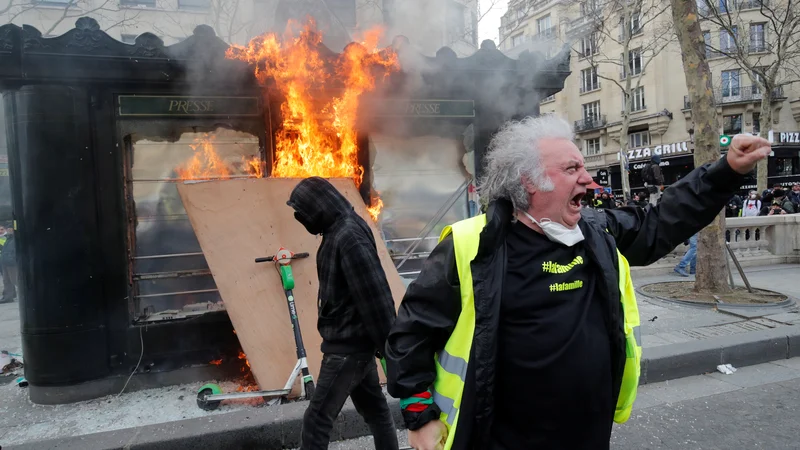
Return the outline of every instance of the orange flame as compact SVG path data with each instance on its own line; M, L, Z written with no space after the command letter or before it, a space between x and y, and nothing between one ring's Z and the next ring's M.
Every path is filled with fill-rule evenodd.
M203 137L195 138L194 144L189 146L194 150L193 157L182 165L176 168L177 177L182 180L229 179L233 173L242 171L253 177L263 177L263 165L259 156L249 158L241 157L241 165L243 170L237 168L235 163L226 161L220 157L215 148L215 136L205 133Z
M364 169L359 163L356 124L360 95L375 88L376 72L385 76L399 68L397 56L392 50L376 51L383 30L377 29L367 32L362 43L349 44L334 63L333 72L326 66L326 60L320 53L322 37L313 20L309 22L297 37L286 35L281 41L274 33L254 38L247 47L237 46L228 50L227 57L252 63L256 66L255 73L260 82L274 84L284 98L281 108L283 122L276 134L275 159L271 174L275 177L293 177L302 178L311 176L352 178L358 188L363 181ZM370 213L375 221L382 203L373 202ZM325 93L340 92L331 98L324 98Z
M384 204L380 197L378 193L374 193L371 197L371 206L368 207L367 210L373 220L373 221L377 222L380 213L384 205Z
M209 364L219 366L222 364L222 359L217 359L219 360L213 360L209 362Z
M247 367L249 368L251 367L249 361L248 361L245 353L241 351L239 351L238 359L244 360ZM243 370L244 372L244 367Z

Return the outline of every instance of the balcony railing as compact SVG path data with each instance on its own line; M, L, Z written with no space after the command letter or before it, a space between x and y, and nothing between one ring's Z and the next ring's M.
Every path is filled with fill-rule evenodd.
M758 86L748 86L744 87L736 87L714 88L715 103L720 104L745 102L754 101L759 101L764 97ZM782 87L778 87L773 90L773 99L782 99L786 98ZM684 95L684 110L691 109L692 105L689 95Z
M760 101L763 97L763 94L757 86L726 86L714 89L715 100L717 104L747 102L756 100ZM782 87L778 87L773 90L773 99L785 98L784 96Z
M599 81L589 86L581 86L579 90L581 94L595 91L600 89L601 88L601 84Z
M607 124L606 115L600 115L596 117L588 117L581 120L575 121L575 132L582 132L602 128Z
M558 36L558 26L552 26L543 30L537 34L531 37L533 38L531 39L539 41L554 39Z
M762 5L769 6L769 0L728 0L726 5L722 0L705 0L698 3L698 14L702 17L707 17L713 13L717 12L724 17L729 12L737 10L741 10L760 9ZM713 2L713 9L705 2ZM720 7L720 2L723 5Z
M568 33L574 31L583 27L589 25L596 23L599 19L594 14L590 14L568 22L566 26L566 32Z

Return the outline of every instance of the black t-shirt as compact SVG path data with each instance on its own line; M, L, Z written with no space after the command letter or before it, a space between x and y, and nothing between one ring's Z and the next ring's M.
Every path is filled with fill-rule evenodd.
M591 450L608 449L615 405L612 399L611 362L610 344L604 320L603 306L595 292L597 267L593 268L587 257L583 242L571 247L552 242L545 236L518 222L512 226L507 239L508 262L502 297L499 333L494 423L491 434L494 447L498 449L582 449Z

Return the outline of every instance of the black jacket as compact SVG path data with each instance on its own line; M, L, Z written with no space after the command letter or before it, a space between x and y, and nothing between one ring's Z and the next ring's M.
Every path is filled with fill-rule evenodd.
M621 251L632 266L648 265L658 260L712 221L745 178L732 170L724 158L712 164L700 167L665 191L662 202L656 207L636 208L626 207L602 212L584 208L579 225L583 232L588 256L599 274L596 293L605 305L605 318L612 350L613 399L619 395L625 355L625 347L619 287L617 248ZM386 346L389 394L398 398L405 398L428 389L435 379L434 353L443 348L455 326L460 313L460 290L454 255L452 238L448 237L437 246L424 264L421 274L408 288ZM484 448L493 415L495 364L500 305L506 255L505 238L513 213L510 202L498 201L489 206L487 224L481 234L478 252L472 264L476 325L454 449ZM421 413L403 412L408 429L417 429L433 418L439 418L436 405Z
M318 304L318 329L323 339L321 349L323 353L381 352L389 331L396 317L395 306L387 279L379 259L373 233L367 223L358 215L345 197L330 182L318 177L313 177L301 181L292 192L287 204L295 210L295 217L313 234L322 234L323 238L317 254L317 267L319 283Z

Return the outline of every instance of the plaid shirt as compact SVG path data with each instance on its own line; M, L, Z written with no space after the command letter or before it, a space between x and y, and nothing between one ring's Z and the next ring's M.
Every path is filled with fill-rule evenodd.
M317 267L319 283L318 302L318 329L323 339L321 350L325 353L382 352L390 329L396 317L395 306L386 276L379 259L372 231L364 220L354 212L351 204L328 182L320 178L315 177L304 180L295 188L288 203L295 209L297 219L312 232L322 232L323 239L317 254Z

